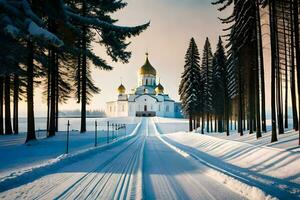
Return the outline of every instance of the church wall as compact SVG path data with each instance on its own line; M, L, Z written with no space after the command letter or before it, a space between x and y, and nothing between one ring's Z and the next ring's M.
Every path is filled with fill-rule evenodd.
M174 102L172 101L165 101L164 104L164 115L162 116L167 117L175 117L175 113L174 110L175 112L174 106Z
M114 102L108 102L106 106L106 113L107 117L119 117L128 116L128 102L126 101L116 101Z
M117 116L120 117L128 116L128 101L118 101L117 104Z
M106 105L106 113L107 117L115 117L117 113L116 112L117 107L116 102L107 102Z

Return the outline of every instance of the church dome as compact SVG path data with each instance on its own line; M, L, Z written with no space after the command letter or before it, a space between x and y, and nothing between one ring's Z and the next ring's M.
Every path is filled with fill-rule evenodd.
M164 88L160 83L156 86L155 91L157 94L160 94L164 92Z
M144 65L140 68L139 73L141 75L147 75L145 74L150 75L156 76L156 72L155 68L151 65L148 59L148 52L146 55L146 61Z
M123 84L122 84L117 88L119 89L117 89L119 94L125 94L126 89L125 88Z

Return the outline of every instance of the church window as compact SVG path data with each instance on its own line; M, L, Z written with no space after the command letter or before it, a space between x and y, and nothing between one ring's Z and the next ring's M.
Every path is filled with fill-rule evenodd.
M159 111L161 111L161 105L159 105L158 110Z
M167 104L166 108L166 112L169 112L169 106Z
M144 105L144 111L147 112L147 105Z
M146 79L146 85L148 85L148 79Z

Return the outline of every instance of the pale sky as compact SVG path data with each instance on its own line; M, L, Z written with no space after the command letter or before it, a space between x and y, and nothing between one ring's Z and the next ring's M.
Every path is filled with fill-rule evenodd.
M131 0L127 0L128 6L113 15L119 20L118 24L131 26L140 24L151 21L150 27L139 36L130 39L131 43L128 50L132 51L132 56L128 64L116 63L112 63L107 57L103 48L96 45L93 47L96 54L108 60L114 66L114 70L109 72L92 69L92 76L97 86L102 90L100 94L95 95L87 109L97 110L105 108L105 102L117 99L117 88L120 84L121 76L127 92L136 87L137 83L137 70L145 63L145 52L149 51L149 59L151 63L156 69L166 93L172 98L177 101L179 100L178 91L178 87L184 64L184 57L191 37L195 38L201 55L206 36L209 37L214 52L219 35L223 34L222 29L225 25L221 25L217 17L227 15L219 13L216 7L211 4L211 0ZM41 100L39 88L37 90L35 100L35 109L38 116L45 115L46 111L46 104ZM76 104L74 100L69 100L68 104L60 105L60 110L80 109L80 105ZM25 103L21 103L21 113L26 113Z

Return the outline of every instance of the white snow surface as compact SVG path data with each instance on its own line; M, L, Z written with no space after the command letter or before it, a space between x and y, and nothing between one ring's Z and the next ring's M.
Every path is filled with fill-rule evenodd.
M262 133L262 137L258 141L256 138L256 133L250 134L249 135L248 131L244 131L244 135L242 137L236 130L231 130L229 136L226 135L226 133L211 132L207 133L205 131L205 135L208 135L232 141L236 141L251 144L257 146L264 146L292 151L300 151L300 147L298 144L299 133L295 131L289 129L285 129L285 134L278 135L278 141L276 142L270 143L271 137L271 130L266 133ZM155 117L155 121L161 134L166 134L180 132L184 132L188 131L189 127L187 119L165 118ZM267 119L267 129L270 130L271 128L271 121ZM292 121L290 118L289 123L289 127L292 127ZM200 130L196 131L200 133Z
M239 199L246 199L241 193L234 191L207 172L212 170L210 167L196 161L192 158L183 156L161 139L158 135L154 122L148 118L143 118L141 123L136 129L135 134L120 141L102 148L96 148L83 156L75 156L63 163L54 167L48 167L31 174L28 179L14 178L14 183L4 185L0 182L0 198L3 199L228 199L232 200Z
M163 138L168 142L192 156L198 160L204 161L208 164L213 166L219 169L224 170L228 173L236 175L238 179L247 183L249 181L255 186L280 198L289 196L292 198L300 198L300 167L300 154L297 147L290 150L286 145L281 144L286 142L283 140L280 144L280 137L278 143L271 146L267 143L265 138L262 139L261 143L253 141L252 135L245 135L242 141L231 141L221 134L213 133L214 134L204 135L194 132L190 133L183 131L169 134L163 134ZM169 126L171 131L176 124L176 120L170 120L173 125L164 125L169 122L167 121L169 120L157 118L155 120L159 128L163 123L162 130L167 130ZM287 137L291 140L297 140L294 133L288 133L284 135L286 136L280 135L281 138ZM238 140L243 137L232 134L231 139ZM182 123L181 119L178 123Z
M64 154L37 165L30 165L26 168L16 170L0 179L0 199L152 199L228 199L232 200L239 199L252 199L256 200L271 199L299 199L299 172L296 168L299 164L299 154L296 152L262 146L257 146L246 143L231 141L195 133L180 132L169 134L161 134L162 127L160 123L164 123L164 130L179 130L184 128L185 120L154 118L142 118L141 122L134 129L131 134L107 144L100 142L99 147L84 148L79 141L73 144L81 146L68 155ZM58 143L48 139L47 147L53 150ZM7 147L17 145L4 142L3 151ZM37 150L39 144L25 147ZM25 164L22 160L19 165ZM137 119L130 119L137 122Z
M5 177L13 173L18 174L23 171L27 171L37 167L46 165L55 162L65 156L66 148L66 131L59 131L55 137L46 138L46 131L36 131L36 133L38 140L29 144L25 144L26 134L21 132L19 135L5 135L0 137L0 163L6 163L0 165L0 181ZM122 117L117 118L103 118L97 119L98 125L97 138L98 136L98 146L106 144L107 140L107 120L111 123L119 123L126 124L126 133L124 128L118 132L114 132L114 136L119 138L129 134L134 130L136 126L140 121L140 119L131 117L126 118ZM70 154L81 152L94 147L95 143L95 131L88 131L82 134L73 129L78 127L72 123L77 123L78 119L72 119L71 121L69 145L69 152ZM110 131L109 139L113 140L112 131ZM92 124L90 122L86 125L92 126L94 125L94 120ZM88 130L93 130L93 127L88 127ZM66 121L65 119L60 121Z

